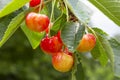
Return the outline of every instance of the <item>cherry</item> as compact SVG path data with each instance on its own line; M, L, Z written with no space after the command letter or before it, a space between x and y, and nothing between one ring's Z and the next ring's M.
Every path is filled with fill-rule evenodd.
M66 53L63 51L59 51L61 52L57 52L56 55L52 56L52 61L53 67L57 70L61 72L66 72L70 71L73 65L74 61L73 57L71 53Z
M94 35L89 33L84 35L83 36L83 37L78 46L77 49L79 52L87 52L93 49L96 43L96 39Z
M58 34L54 36L50 37L49 38L47 34L46 37L42 39L41 44L40 42L40 46L43 52L48 54L55 55L57 51L58 52L61 51L63 45L62 41L60 37L60 33L58 31Z
M41 32L45 30L45 28L46 30L49 25L50 21L48 17L46 15L42 14L38 14L34 12L31 12L27 14L26 19L25 21L28 28L32 30L37 32Z
M30 7L35 7L41 3L41 0L31 0L29 4Z

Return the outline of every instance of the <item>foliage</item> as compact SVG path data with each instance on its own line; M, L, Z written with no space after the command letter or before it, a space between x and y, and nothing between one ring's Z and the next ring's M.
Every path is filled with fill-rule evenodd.
M119 9L120 9L119 5L120 5L119 1L113 0L108 0L110 1L104 0L88 0L93 4L99 9L107 16L118 25L120 26L120 18L119 13L120 15Z
M33 9L26 6L26 4L31 0L13 0L11 1L7 0L7 2L3 0L2 1L2 5L0 5L0 46L3 48L0 48L0 65L1 63L0 70L0 75L2 80L9 78L13 79L30 80L62 80L71 80L69 79L76 80L80 79L85 80L97 80L101 79L101 77L105 79L102 80L112 80L114 77L119 78L120 76L119 67L120 69L119 62L119 50L120 52L119 45L120 43L113 38L109 37L109 35L100 29L98 28L93 28L88 24L89 22L90 17L92 13L88 6L83 3L82 0L44 0L44 7L39 13L48 15L50 19L53 24L52 28L50 28L50 36L55 35L60 29L61 31L61 37L63 41L63 42L69 49L69 50L75 54L73 54L75 58L74 65L72 71L67 73L60 73L54 70L50 63L51 57L44 54L43 53L38 47L42 38L44 37L45 32L40 33L34 32L26 28L25 21L26 14L30 12L35 10L33 7ZM112 20L117 24L120 25L119 16L119 1L111 0L110 1L88 0L92 3ZM94 34L96 38L96 45L94 49L88 53L80 53L76 51L76 48L82 38L83 35L88 32ZM9 41L8 39L14 34L14 38L13 36ZM23 35L22 31L25 33L26 37ZM8 77L5 79L4 76ZM30 46L31 43L32 49ZM30 44L28 42L29 40Z

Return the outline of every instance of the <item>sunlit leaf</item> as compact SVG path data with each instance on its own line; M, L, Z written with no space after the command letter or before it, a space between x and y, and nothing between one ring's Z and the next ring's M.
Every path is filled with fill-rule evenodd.
M15 11L16 10L17 10L22 7L28 2L31 0L13 0L8 4L1 10L0 11L0 18L9 14Z
M119 9L120 11L120 5L119 7L120 3L119 0L88 0L99 9L108 17L118 25L120 26L120 14L119 16L120 12Z
M27 27L24 22L21 26L21 28L27 37L33 49L35 49L39 46L40 42L44 35L44 32L40 33L32 31L29 29Z

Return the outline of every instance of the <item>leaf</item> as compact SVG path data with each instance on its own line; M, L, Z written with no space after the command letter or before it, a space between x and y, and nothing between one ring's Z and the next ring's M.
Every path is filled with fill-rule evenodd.
M44 36L45 33L44 32L40 33L29 30L25 24L25 23L26 22L22 23L21 28L27 37L33 49L36 49L39 45L41 40Z
M120 26L120 14L119 16L120 12L119 10L120 10L119 4L120 6L120 4L119 0L88 0L99 9L108 17L113 21L115 21L113 22Z
M71 80L77 80L82 79L80 80L85 80L85 75L84 70L82 65L81 60L79 53L75 53L74 57L75 57L74 61L74 65L71 72L72 76Z
M105 66L108 62L108 58L104 48L100 40L100 38L97 38L96 40L96 44L94 48L95 49L92 49L91 53L93 57L99 59L100 62L102 66Z
M0 48L12 35L19 27L19 26L23 20L25 16L25 12L22 12L19 14L14 18L12 20L8 26L7 30L5 32L3 37L0 42Z
M108 57L107 52L108 52L105 45L109 46L107 45L109 44L103 44L104 39L105 40L102 36L98 35L99 32L94 31L93 29L92 34L93 32L96 37L96 44L94 48L92 49L91 54L93 57L93 58L98 59L99 59L100 62L102 66L105 66L108 62ZM101 33L103 32L100 32L100 34Z
M114 67L114 55L113 50L110 44L107 39L102 38L101 42L106 52L107 56L110 60L112 67Z
M98 32L96 33L105 38L108 38L109 35L105 32L99 28L95 27L93 28L92 29L96 32Z
M66 46L70 49L69 50L73 51L74 49L74 44L75 36L76 32L77 24L73 22L70 22L66 23L61 32L61 37L63 41L65 44L66 45L68 45Z
M31 0L13 0L3 8L0 12L0 18L5 16L15 11L16 10L17 10L22 7L28 2Z
M69 50L74 51L79 43L79 42L81 39L85 31L85 26L82 25L78 23L73 22L69 22L67 23L66 23L62 29L61 34L62 39L64 43L69 49Z
M75 41L74 45L75 49L76 49L79 43L82 38L84 33L85 33L85 26L84 25L79 23L79 25L77 29L77 31L75 37Z
M1 40L3 36L5 31L7 28L7 27L12 19L13 18L14 18L16 14L15 13L11 13L11 14L2 18L0 18L0 40Z
M91 8L89 8L80 0L65 0L66 4L67 3L69 8L73 13L82 23L86 23L90 17L92 13L93 12L89 9Z
M93 28L93 29L96 33L97 34L102 45L107 55L111 62L112 66L114 66L114 55L113 50L109 42L108 41L108 36L109 38L108 34L101 30L102 29L97 28Z
M6 32L7 27L15 16L16 16L21 12L24 10L22 8L4 17L0 18L0 41L4 35L5 30Z
M115 76L120 78L120 42L119 42L115 39L114 38L110 38L109 41L113 49L114 53L114 60L115 58L114 66L115 64L114 68L114 72Z
M56 34L64 25L66 22L66 16L67 15L63 14L54 22L50 32L51 32L51 36Z

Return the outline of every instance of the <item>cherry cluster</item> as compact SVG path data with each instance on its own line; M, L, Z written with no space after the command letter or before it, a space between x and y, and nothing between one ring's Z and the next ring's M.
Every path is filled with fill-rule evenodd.
M61 38L61 31L58 31L56 35L52 36L49 35L50 28L52 27L52 21L51 23L49 17L44 14L35 13L37 12L35 11L33 12L31 12L26 15L26 21L25 21L27 26L30 30L38 32L42 32L44 31L46 32L46 36L42 39L40 43L40 47L43 52L52 56L52 61L53 67L57 70L61 72L65 72L70 71L74 64L74 60L73 53L69 51L67 47L64 44ZM96 41L95 36L92 34L88 34L90 33L86 34L85 34L80 42L77 48L76 47L76 51L82 52L86 52L92 50L94 48ZM43 0L31 0L29 6L33 8L35 7L39 10L40 7L38 6L43 5Z
M51 23L49 18L47 18L49 17L43 14L40 14L36 13L36 11L32 12L31 12L27 14L26 19L26 24L29 29L33 31L40 32L46 31L44 32L46 32L46 36L42 39L40 43L40 47L43 52L52 56L52 61L53 67L57 70L61 72L66 72L70 70L72 68L73 64L73 60L74 60L71 52L69 52L67 48L65 49L62 48L64 47L61 37L61 31L57 31L59 32L57 34L53 36L49 36L49 30L52 26L52 23ZM41 4L41 0L31 0L30 3L30 7L39 7L37 6Z

